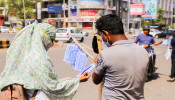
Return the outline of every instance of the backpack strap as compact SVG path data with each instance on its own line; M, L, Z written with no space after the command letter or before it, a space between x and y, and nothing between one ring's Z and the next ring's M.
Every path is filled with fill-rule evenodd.
M34 100L38 91L39 90L35 90L33 94L33 95L30 100Z

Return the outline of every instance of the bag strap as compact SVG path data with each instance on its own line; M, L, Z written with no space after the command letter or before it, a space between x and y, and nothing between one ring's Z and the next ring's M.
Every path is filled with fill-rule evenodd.
M39 90L35 90L33 94L33 95L30 100L34 100L38 91Z

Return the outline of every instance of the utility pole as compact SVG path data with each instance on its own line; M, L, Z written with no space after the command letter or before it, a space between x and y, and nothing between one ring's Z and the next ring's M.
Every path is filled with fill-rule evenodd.
M26 26L26 21L25 8L25 4L24 0L23 0L23 4L24 12L24 26Z
M64 23L63 25L65 25L62 27L66 28L66 21L65 10L66 6L65 5L65 0L63 0L63 7L64 5L63 9L64 7L63 11Z

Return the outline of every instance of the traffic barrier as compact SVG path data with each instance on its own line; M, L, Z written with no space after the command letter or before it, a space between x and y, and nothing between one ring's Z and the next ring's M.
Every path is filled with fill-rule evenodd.
M0 49L3 48L9 48L10 44L10 41L6 39L1 39L0 42Z

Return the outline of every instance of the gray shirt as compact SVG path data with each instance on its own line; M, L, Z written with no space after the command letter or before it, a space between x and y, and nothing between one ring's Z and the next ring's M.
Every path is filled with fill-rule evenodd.
M104 75L103 84L103 92L102 90L103 96L103 100L144 100L144 84L148 67L148 60L149 62L148 54L145 49L134 43L128 40L122 40L115 42L112 46L101 51L97 60L97 64L95 69L95 73L99 75Z

